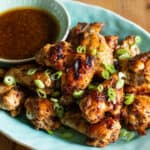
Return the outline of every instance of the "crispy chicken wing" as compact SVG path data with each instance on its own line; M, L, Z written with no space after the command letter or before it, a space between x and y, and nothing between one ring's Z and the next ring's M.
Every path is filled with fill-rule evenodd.
M130 130L137 130L140 135L142 135L146 134L146 128L150 128L150 96L148 95L136 95L133 104L132 104L128 106L124 106L124 107L122 111L122 120L124 125Z
M84 118L89 122L93 124L93 123L97 123L103 119L107 113L111 114L111 116L115 117L119 117L120 115L120 111L122 106L122 102L124 97L123 88L119 88L119 89L116 88L116 84L119 78L118 77L115 73L110 79L105 81L102 83L103 87L104 88L102 92L100 92L97 90L95 90L89 91L87 95L86 95L80 100L79 105L82 112ZM116 96L115 95L115 99L113 101L109 100L108 94L108 90L109 88L113 88Z
M73 51L70 44L68 42L62 41L64 42L60 42L55 44L48 44L46 45L37 53L35 57L36 57L36 61L38 64L47 66L57 70L64 70L67 64L69 64L73 57Z
M146 52L148 53L143 53L134 57L135 58L130 59L124 67L122 71L123 72L126 74L126 83L125 92L128 93L134 93L139 94L137 93L144 94L150 94L150 52Z
M61 120L62 124L63 124L87 136L88 137L87 142L87 144L92 146L103 147L111 143L115 142L118 138L120 131L121 126L119 121L111 118L111 117L106 118L101 121L100 123L94 124L90 124L83 119L80 112L79 112L69 111L71 112L66 112L64 116Z
M62 90L64 94L72 94L74 90L82 90L86 88L91 81L94 75L95 71L95 62L92 56L87 55L83 54L79 54L81 55L76 55L73 62L70 67L67 68L65 72L64 72L62 76L61 83Z
M36 65L29 64L27 65L23 65L16 67L11 68L6 74L6 75L10 75L14 77L16 80L16 82L22 85L24 85L32 89L32 90L36 90L36 86L34 82L36 80L41 80L43 82L44 86L43 90L48 94L52 94L51 93L53 90L54 85L54 81L52 81L48 74L44 72L46 71L40 68L40 67ZM34 69L36 70L35 73L28 74L29 69L30 70L34 70Z
M93 51L97 50L96 55L96 67L95 65L96 71L99 75L103 69L103 67L102 63L111 64L113 64L113 49L112 49L116 43L117 40L115 36L109 37L108 38L105 39L105 37L99 34L103 26L103 24L99 23L95 22L97 23L86 24L88 23L80 23L71 30L68 39L68 41L71 42L71 43L75 50L78 46L82 46L86 48L87 54L92 55L93 55ZM107 43L108 41L108 45Z
M43 129L47 131L57 129L60 125L60 124L56 116L56 114L53 107L53 103L49 100L47 99L43 99L30 97L30 98L27 99L25 103L26 112L26 116L28 120L29 119L35 127L35 128L39 129Z
M1 91L0 92L0 108L4 110L10 111L11 115L15 117L16 116L20 113L21 108L24 101L25 95L23 91L17 87L15 86L9 86L2 84L0 86Z

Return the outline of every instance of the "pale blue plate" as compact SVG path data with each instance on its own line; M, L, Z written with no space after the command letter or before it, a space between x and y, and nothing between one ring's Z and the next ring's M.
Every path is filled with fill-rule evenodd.
M19 143L27 146L33 149L44 150L67 150L65 149L72 150L97 150L101 148L95 148L87 146L84 143L84 137L76 133L74 133L74 137L71 141L65 140L56 135L49 135L46 133L42 131L38 131L34 129L25 121L21 118L17 118L15 119L11 117L6 113L2 111L0 111L0 131L15 141ZM100 21L105 23L105 28L103 31L104 34L114 34L118 35L122 38L125 36L130 34L135 35L139 35L141 36L143 40L140 48L146 51L150 50L150 34L138 26L131 22L105 9L99 7L91 6L83 4L77 2L73 2L70 0L62 0L63 2L66 6L70 14L72 21L72 26L79 22L85 21L86 22ZM150 132L149 130L147 136L141 137L137 137L133 140L129 142L118 141L117 143L113 144L110 145L105 148L102 149L105 150L149 150L150 148Z

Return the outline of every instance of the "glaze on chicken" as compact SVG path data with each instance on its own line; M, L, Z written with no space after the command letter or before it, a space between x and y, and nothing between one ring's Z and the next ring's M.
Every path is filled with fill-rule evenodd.
M60 124L57 117L55 112L54 109L53 103L49 100L48 99L36 98L30 97L26 100L25 104L26 112L26 116L28 120L30 120L37 130L38 129L43 129L47 131L52 130L59 128Z

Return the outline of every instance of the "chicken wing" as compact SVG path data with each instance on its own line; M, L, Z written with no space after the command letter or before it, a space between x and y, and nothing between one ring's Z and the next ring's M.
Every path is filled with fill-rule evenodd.
M23 65L16 67L11 68L6 74L6 76L8 75L13 76L16 80L16 82L20 84L28 87L35 91L37 87L34 81L36 80L40 80L44 85L44 88L42 90L46 92L47 94L51 94L53 90L54 84L54 80L53 82L47 73L45 73L45 70L40 68L40 67L36 65L29 64L27 65ZM28 74L29 71L30 73L30 70L34 70L35 71Z
M80 100L79 105L82 112L83 117L89 122L93 124L93 123L97 123L101 121L106 115L107 114L109 113L109 116L111 113L111 116L119 118L122 106L122 104L124 97L123 87L118 89L116 88L116 84L119 79L117 75L115 73L110 79L105 81L102 83L103 89L102 93L97 90L95 90L89 91L87 95L86 95ZM109 89L112 88L114 89L115 97L115 98L113 101L109 100L108 93L108 89Z
M48 44L43 47L36 55L35 57L38 64L46 66L51 67L56 70L64 70L67 64L69 64L73 57L73 51L70 44L67 42L63 42L65 41L54 44Z
M124 106L122 113L122 120L124 125L130 130L137 130L140 135L142 135L146 134L146 128L150 128L150 96L148 95L136 95L134 101L131 105L127 106Z
M35 127L35 128L39 129L43 129L47 131L52 130L59 128L60 124L57 117L56 118L56 113L55 113L53 105L54 105L50 100L46 99L36 98L30 97L26 100L25 105L26 110L26 114L27 120L28 118L31 122Z
M11 114L11 115L15 117L16 116L19 114L23 104L25 96L24 92L22 90L15 86L9 86L2 84L0 86L1 91L0 92L0 107L1 109L9 111Z
M87 55L83 54L79 54L81 55L76 55L73 62L71 66L67 68L65 72L64 72L62 76L61 83L62 90L64 94L72 94L74 90L82 90L86 88L91 81L94 75L95 71L95 62L92 56Z
M92 146L103 147L111 143L115 142L118 138L120 131L121 126L119 121L111 118L111 117L106 118L101 121L101 122L96 124L92 124L92 125L87 122L82 117L80 112L78 112L70 111L65 113L63 118L61 120L62 124L71 128L87 136L88 137L87 142L87 144Z
M130 59L124 67L122 71L123 72L126 74L126 83L125 92L127 93L146 94L150 94L150 52L146 52L148 53L143 53L134 57L135 58Z

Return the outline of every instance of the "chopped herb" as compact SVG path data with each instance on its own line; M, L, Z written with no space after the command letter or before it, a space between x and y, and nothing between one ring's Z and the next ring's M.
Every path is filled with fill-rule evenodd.
M77 90L79 91L75 90L73 93L73 97L76 98L81 98L84 93L84 90Z
M76 48L77 53L86 53L86 47L85 46L81 46L81 45Z
M126 94L125 97L124 104L129 105L133 103L134 101L134 96L135 98L134 94Z
M16 84L16 81L14 77L12 76L5 76L3 81L5 85L9 85L8 86Z

